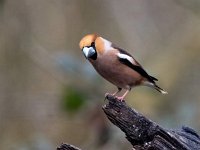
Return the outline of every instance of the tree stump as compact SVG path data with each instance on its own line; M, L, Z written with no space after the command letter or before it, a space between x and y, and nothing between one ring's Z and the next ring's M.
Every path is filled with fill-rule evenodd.
M122 130L125 134L127 139L132 145L134 150L200 150L200 137L197 132L192 129L193 128L183 126L181 129L173 130L164 129L159 125L144 116L136 111L136 110L131 108L124 102L119 101L116 97L114 97L111 95L107 95L106 99L108 100L108 103L103 106L102 108L107 117L111 122ZM70 146L72 145L64 144L59 148L56 150L80 150L80 149L72 147L72 149L66 148L66 145Z

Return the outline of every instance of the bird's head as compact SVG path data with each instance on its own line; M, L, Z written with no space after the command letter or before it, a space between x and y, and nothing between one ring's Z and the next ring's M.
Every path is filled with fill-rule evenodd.
M99 56L103 55L103 54L111 49L112 43L109 41L95 34L89 34L82 38L79 44L80 48L83 52L84 56L88 59L92 60L96 60Z
M97 58L97 53L96 49L95 42L98 36L95 34L89 34L82 38L79 44L80 48L82 51L84 55L87 59L91 59L96 60Z

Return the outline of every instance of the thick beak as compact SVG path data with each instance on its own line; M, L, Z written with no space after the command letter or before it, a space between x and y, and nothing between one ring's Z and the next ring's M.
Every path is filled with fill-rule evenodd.
M84 55L86 58L87 59L91 57L96 53L93 47L84 47L82 50Z

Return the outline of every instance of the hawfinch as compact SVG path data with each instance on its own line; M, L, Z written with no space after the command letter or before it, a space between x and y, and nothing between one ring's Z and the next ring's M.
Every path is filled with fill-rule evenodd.
M117 98L122 101L123 101L128 92L134 87L136 86L143 85L151 87L163 94L167 94L167 92L160 88L160 87L154 82L159 80L154 77L149 75L143 68L129 53L113 44L113 43L95 34L89 34L82 38L79 44L80 48L85 56L93 66L98 73L104 78L116 86L117 86L118 90L114 93L111 95L116 96L122 89L126 89L126 92L120 97Z

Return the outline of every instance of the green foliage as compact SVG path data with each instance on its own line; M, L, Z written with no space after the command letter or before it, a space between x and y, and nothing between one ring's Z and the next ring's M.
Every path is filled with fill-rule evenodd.
M85 103L86 101L85 102L86 97L85 99L85 94L80 90L76 88L72 87L68 87L64 89L64 92L62 98L62 105L65 111L72 113L74 113L78 111Z

